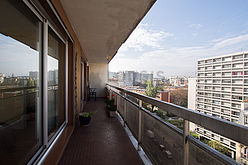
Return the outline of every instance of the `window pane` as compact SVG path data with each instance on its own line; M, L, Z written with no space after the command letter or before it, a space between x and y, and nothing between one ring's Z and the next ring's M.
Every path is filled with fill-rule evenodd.
M65 45L60 39L52 30L53 29L49 28L48 33L48 64L47 62L48 69L47 77L48 85L48 128L49 138L51 138L56 131L61 125L65 120Z
M84 72L85 67L84 69L85 65L82 61L81 63L81 74L82 72L81 77L81 101L83 101L85 99L84 96L85 98L84 93L84 74L85 70Z
M26 164L42 145L41 109L40 104L40 81L39 77L40 73L40 67L42 32L42 24L26 6L20 1L13 1L1 0L0 3L0 66L0 156L1 164Z

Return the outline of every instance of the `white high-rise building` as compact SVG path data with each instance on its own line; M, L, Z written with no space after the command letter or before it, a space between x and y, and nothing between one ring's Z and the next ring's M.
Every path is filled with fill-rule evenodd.
M248 112L247 108L248 94L248 52L241 52L238 53L221 56L199 60L198 59L197 74L197 84L195 106L195 110L216 117L236 123L242 124L248 126L247 120ZM221 142L224 146L233 151L233 157L239 162L246 165L248 161L247 148L246 146L240 148L240 144L200 127L196 127L196 131L199 135L211 140L216 140ZM195 101L192 98L191 102Z
M196 96L197 82L197 78L188 78L188 108L192 110L196 110ZM194 124L190 122L190 131L195 131L195 124Z

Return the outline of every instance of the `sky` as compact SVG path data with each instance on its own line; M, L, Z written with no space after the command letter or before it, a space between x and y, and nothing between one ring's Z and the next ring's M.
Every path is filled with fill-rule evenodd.
M0 34L0 73L2 73L6 76L10 76L14 73L14 76L27 76L29 75L29 71L38 71L39 69L39 52L20 42L8 36L6 36L2 34Z
M0 73L3 73L6 77L14 75L15 76L28 76L30 71L38 71L41 69L40 66L39 56L41 55L38 51L13 38L9 36L6 36L0 33ZM53 70L58 70L58 60L50 56L48 56L47 67L48 67L48 71Z
M248 51L248 12L247 8L248 4L248 0L209 0L205 1L193 0L157 0L157 1L148 13L132 33L125 43L121 46L116 55L109 64L109 71L115 72L128 70L153 72L155 77L158 71L162 72L165 77L170 76L187 76L194 77L196 73L197 60L204 58L218 56L242 51Z

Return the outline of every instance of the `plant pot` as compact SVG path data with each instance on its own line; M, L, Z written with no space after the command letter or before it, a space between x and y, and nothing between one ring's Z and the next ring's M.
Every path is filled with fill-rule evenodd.
M91 121L91 117L89 116L90 117L85 117L81 115L79 115L80 126L81 125L89 125L90 121Z
M109 116L111 117L115 117L116 115L116 111L109 111Z

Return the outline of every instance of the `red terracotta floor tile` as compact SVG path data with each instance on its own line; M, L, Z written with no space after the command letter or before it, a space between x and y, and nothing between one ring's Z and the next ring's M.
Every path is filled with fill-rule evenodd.
M97 101L91 101L86 104L85 111L95 111L96 113L92 118L91 122L89 126L77 126L74 131L64 152L58 165L72 165L76 164L93 165L142 165L143 163L128 137L125 131L120 123L117 118L109 118L106 113L105 109L106 105L103 99L97 99Z

